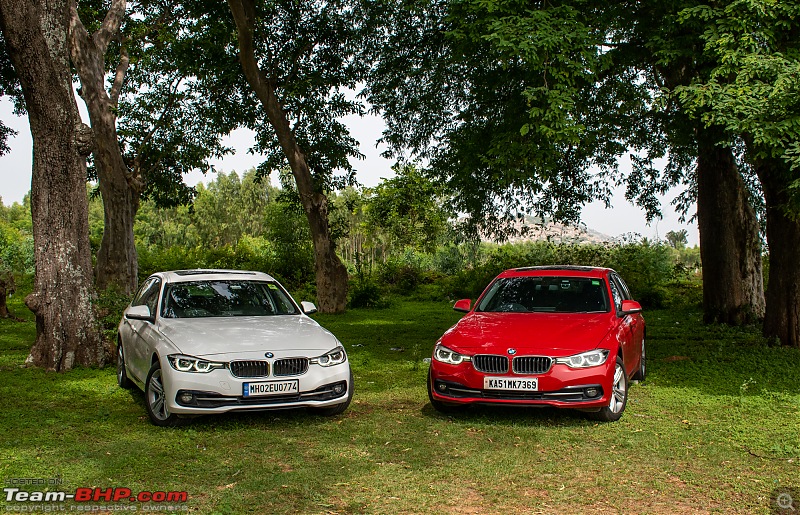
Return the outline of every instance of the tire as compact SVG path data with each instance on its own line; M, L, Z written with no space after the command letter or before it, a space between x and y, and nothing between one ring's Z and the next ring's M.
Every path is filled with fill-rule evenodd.
M429 371L427 385L428 394L431 405L437 411L444 414L450 414L459 412L463 410L465 406L458 404L453 404L440 401L434 398L432 393L433 383L432 374L430 370Z
M166 402L160 362L156 361L149 370L145 386L145 404L150 420L154 425L164 427L173 427L181 424L182 420L175 414L169 412Z
M644 381L646 377L646 365L645 340L643 337L642 343L640 364L638 368L633 375L632 379L640 381Z
M352 400L354 388L353 387L353 375L351 370L348 386L349 391L345 401L336 405L328 407L318 407L310 408L311 412L318 415L328 417L336 416L344 412L349 406Z
M629 381L621 358L617 356L615 365L614 378L612 381L612 393L609 405L605 406L596 412L590 412L587 414L590 419L606 422L612 422L620 419L625 409L627 402L629 385Z
M132 389L134 385L127 375L126 367L123 348L121 340L118 341L117 358L117 380L119 388L128 389Z

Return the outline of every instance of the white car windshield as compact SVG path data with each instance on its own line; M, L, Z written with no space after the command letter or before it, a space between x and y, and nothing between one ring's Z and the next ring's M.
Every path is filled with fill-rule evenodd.
M477 306L476 311L489 312L546 312L569 313L609 312L609 304L604 281L600 279L579 277L542 277L529 276L502 278L493 283L489 290Z
M294 315L300 312L288 295L277 283L271 282L232 280L210 280L173 283L166 286L163 296L161 316L168 318L189 318L251 316Z

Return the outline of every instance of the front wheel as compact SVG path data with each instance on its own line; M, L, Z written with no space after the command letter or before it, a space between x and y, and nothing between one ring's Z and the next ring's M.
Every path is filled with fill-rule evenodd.
M170 427L179 425L181 421L177 415L169 412L161 367L160 362L156 361L152 366L148 374L145 386L145 401L147 412L152 423L157 426Z
M621 358L617 356L615 365L614 376L612 382L612 394L608 405L595 412L588 413L589 418L600 421L607 422L616 421L620 419L626 406L628 394L628 387L629 385L627 375Z
M348 389L349 389L346 400L339 404L328 407L320 407L310 408L311 412L323 416L329 417L338 415L344 412L349 406L353 397L353 375L351 370L348 385Z

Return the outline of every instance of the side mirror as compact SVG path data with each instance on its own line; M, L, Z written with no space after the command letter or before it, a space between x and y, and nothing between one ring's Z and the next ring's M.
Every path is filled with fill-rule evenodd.
M621 315L633 314L642 312L642 307L638 302L631 300L623 300L621 307Z
M313 314L317 312L317 308L314 303L306 301L303 301L299 304L301 304L301 308L303 312L307 315Z
M138 320L142 320L150 322L154 322L155 317L150 313L148 306L144 305L136 305L128 308L125 313L125 317L129 319Z
M471 299L462 299L457 301L456 301L453 307L453 310L456 311L467 313L471 310Z

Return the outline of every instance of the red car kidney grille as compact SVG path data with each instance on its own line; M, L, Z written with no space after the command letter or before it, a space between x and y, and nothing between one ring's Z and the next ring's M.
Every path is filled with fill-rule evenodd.
M550 357L540 356L523 356L513 358L512 366L513 372L519 374L542 374L547 372L550 368L552 364L552 360Z
M502 373L507 373L509 369L508 357L500 355L476 355L472 357L472 362L475 369L481 372L497 374Z

